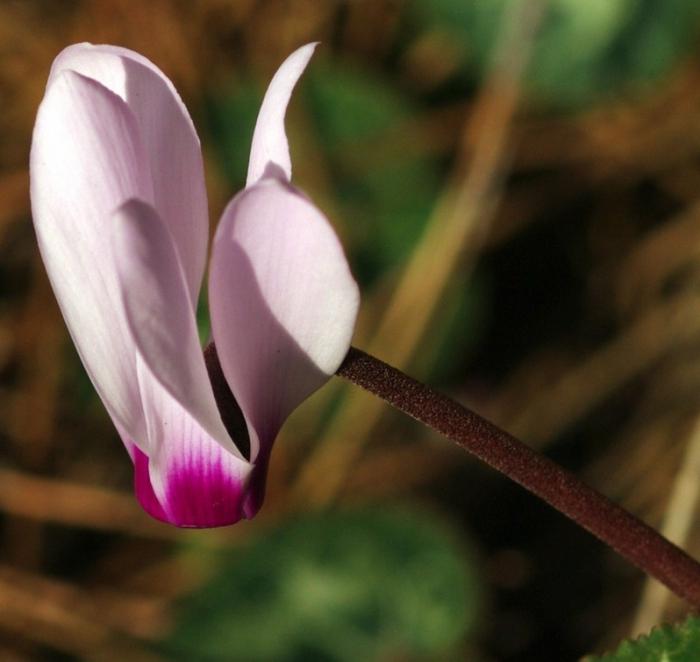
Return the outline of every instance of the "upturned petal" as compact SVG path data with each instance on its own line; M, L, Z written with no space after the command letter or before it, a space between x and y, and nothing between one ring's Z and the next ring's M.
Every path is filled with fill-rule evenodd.
M247 180L248 187L265 175L271 165L282 174L288 182L291 178L292 168L284 122L287 107L293 90L298 80L304 71L318 43L312 43L299 48L286 59L277 71L268 87L259 112L252 141Z
M69 330L88 373L113 419L135 441L145 438L144 419L135 367L136 351L124 318L118 278L112 259L110 223L112 213L124 200L134 197L150 201L153 197L150 168L133 114L121 98L99 83L74 72L65 71L53 79L39 108L34 131L30 163L32 212L39 245L48 274Z
M208 236L208 220L207 201L200 144L192 121L172 83L154 64L139 54L124 48L83 43L70 46L60 53L53 63L48 86L65 70L72 70L97 81L119 96L127 105L135 117L145 154L149 163L153 205L172 233L185 274L192 303L196 303L205 267Z
M225 210L214 239L209 284L209 296L213 335L224 374L247 421L251 445L250 461L256 464L252 496L246 512L253 513L260 505L265 468L273 441L286 416L334 373L348 351L359 304L358 287L351 274L340 242L326 218L308 199L290 185L275 178L265 178L238 195Z
M140 201L131 200L116 212L112 229L114 254L127 322L138 352L136 368L147 428L147 443L137 445L148 450L134 454L137 496L146 510L154 516L179 526L216 526L233 523L243 516L242 506L251 466L239 453L224 427L217 409L201 350L184 275L173 240L168 229L152 207Z

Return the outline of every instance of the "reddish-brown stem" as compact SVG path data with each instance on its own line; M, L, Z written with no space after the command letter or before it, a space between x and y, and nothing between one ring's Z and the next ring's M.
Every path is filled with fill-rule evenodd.
M672 591L695 607L700 609L700 564L649 526L584 483L574 475L470 410L383 362L355 348L351 348L337 374L383 399L391 405L450 439L542 499L604 542L629 561L664 584Z

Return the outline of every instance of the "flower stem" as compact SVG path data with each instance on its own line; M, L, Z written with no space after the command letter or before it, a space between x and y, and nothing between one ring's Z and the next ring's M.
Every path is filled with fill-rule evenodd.
M574 475L470 410L376 358L352 347L336 374L380 397L391 405L443 435L536 495L597 537L629 561L664 584L672 591L695 607L700 609L700 564L645 523L584 483Z

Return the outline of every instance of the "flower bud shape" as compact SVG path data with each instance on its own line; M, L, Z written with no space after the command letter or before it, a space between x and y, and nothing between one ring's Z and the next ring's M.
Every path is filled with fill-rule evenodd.
M192 120L171 81L149 60L125 48L78 43L65 49L54 61L34 129L30 163L32 213L40 251L58 302L77 351L134 464L136 496L146 511L157 519L182 527L216 527L254 516L262 503L266 472L273 443L288 414L335 372L348 351L359 304L359 293L338 238L324 215L291 182L291 162L283 120L291 93L313 53L316 44L305 45L288 57L274 76L264 98L253 137L247 185L227 206L218 225L211 252L208 292L213 337L222 372L243 418L247 440L233 438L221 419L198 337L195 312L207 258L208 218L201 149Z

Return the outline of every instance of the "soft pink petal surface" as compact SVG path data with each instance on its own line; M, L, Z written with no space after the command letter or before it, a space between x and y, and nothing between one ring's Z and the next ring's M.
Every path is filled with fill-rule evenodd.
M112 258L110 223L113 211L125 200L134 197L152 201L153 194L149 161L146 157L135 118L122 99L100 84L79 74L66 71L54 78L39 109L34 131L30 164L32 209L35 228L44 263L69 330L89 375L113 419L139 444L145 438L143 416L135 368L135 348L124 319L117 273Z
M138 351L136 366L147 430L147 453L136 451L134 455L136 492L141 504L153 516L179 526L218 526L232 523L244 516L243 503L251 466L242 457L230 439L218 412L204 362L188 292L176 249L168 229L151 206L137 200L130 200L115 213L112 231L115 260L127 322Z
M338 238L325 217L302 195L290 185L268 177L242 192L228 206L220 222L214 242L210 272L209 294L212 329L224 374L246 418L251 436L251 461L265 460L279 428L291 411L331 376L340 364L348 350L359 304L359 294Z
M248 186L259 180L272 164L282 171L287 180L291 179L292 167L284 124L286 110L293 90L298 80L304 71L316 47L317 43L311 43L299 48L286 59L277 71L270 83L259 111L252 142L247 179Z
M175 245L168 229L151 206L138 200L130 200L115 213L112 231L115 259L127 322L135 344L141 357L151 373L160 383L201 426L228 451L240 456L224 427L214 399L212 388L205 365L189 295Z
M123 99L135 117L146 157L149 162L153 205L172 233L185 274L192 302L196 304L206 261L208 234L208 211L200 144L190 116L171 82L155 65L139 54L124 48L83 43L68 47L55 59L49 80L48 89L63 70L73 70L99 82Z

